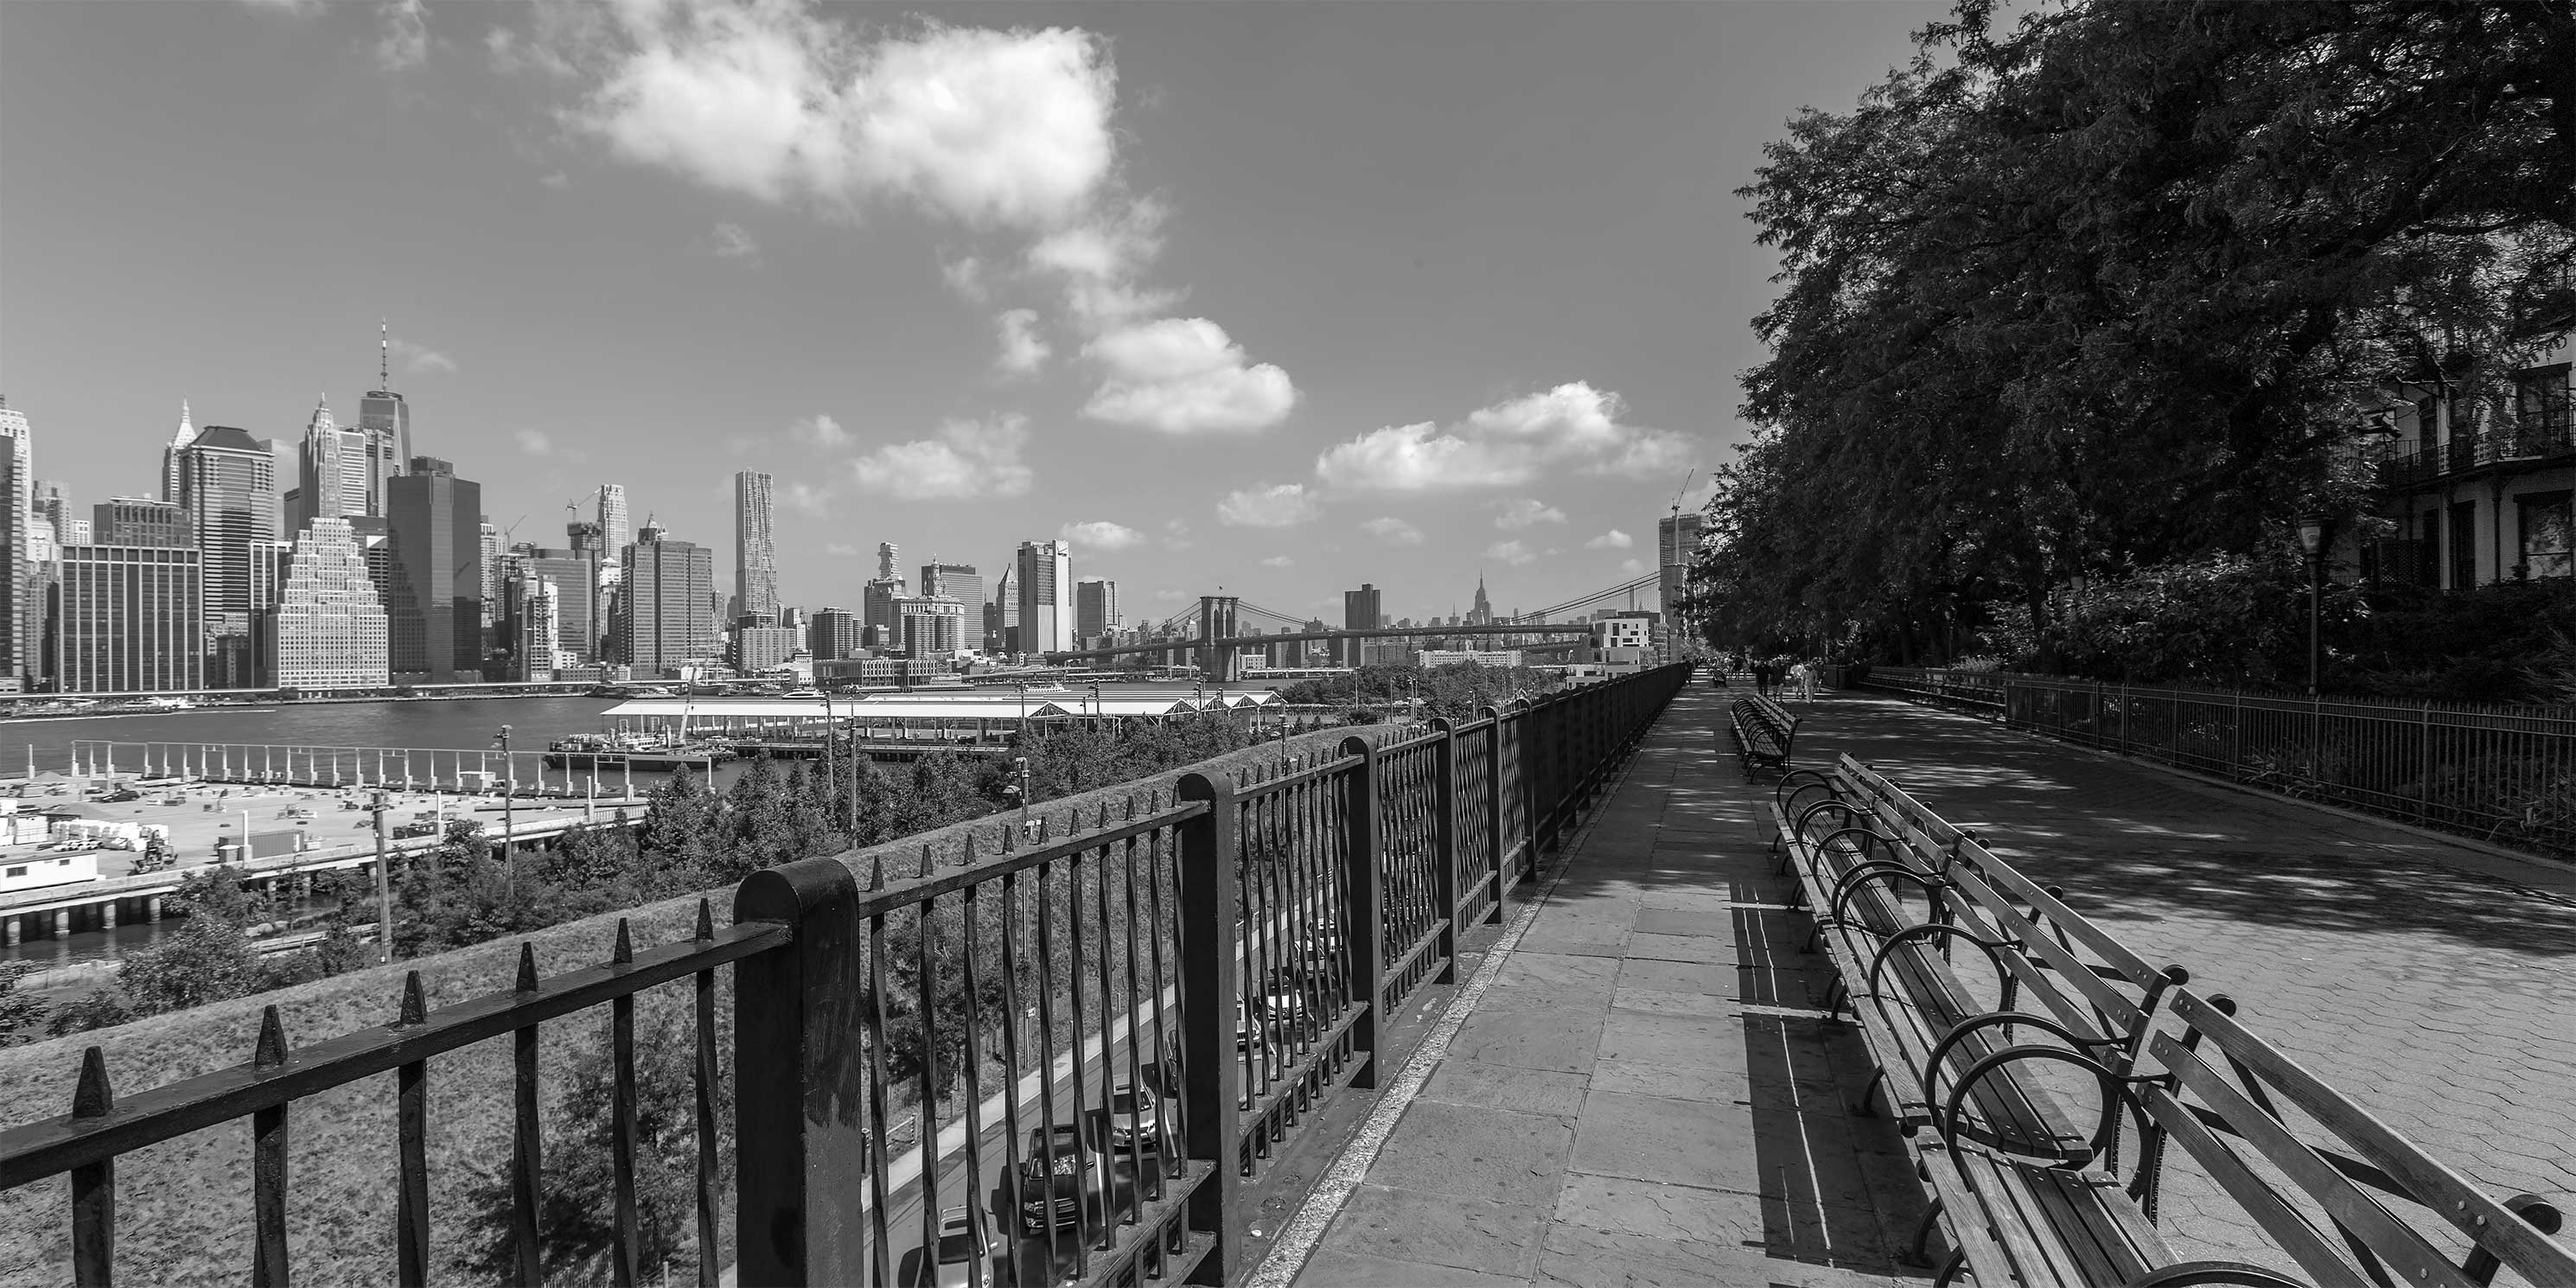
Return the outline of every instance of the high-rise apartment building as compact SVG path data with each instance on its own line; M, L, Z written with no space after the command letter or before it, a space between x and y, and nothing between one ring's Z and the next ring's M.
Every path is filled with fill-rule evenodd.
M278 537L274 449L234 426L208 426L175 453L176 503L185 514L193 542L199 550L210 675L225 680L255 678L254 614L266 607L255 594L255 574L254 557L269 550Z
M437 683L472 682L482 679L480 484L455 477L448 461L423 456L412 460L407 472L389 477L386 522L391 556L398 569L387 605L391 666L397 681Z
M1019 652L1034 653L1070 650L1075 623L1072 599L1071 543L1061 540L1022 543L1017 550L1015 577L1018 606Z
M1684 604L1689 567L1695 556L1706 518L1702 513L1694 511L1672 515L1658 521L1659 579L1660 607L1666 621L1678 624Z
M983 580L975 565L939 563L935 560L921 567L919 593L926 596L945 596L975 606L978 613L984 600ZM975 625L980 630L980 618Z
M275 606L262 633L267 673L278 687L305 691L381 687L391 682L387 615L369 576L361 544L346 518L319 518L294 539Z
M666 530L648 520L627 552L622 580L618 637L623 660L648 675L659 676L684 665L714 661L722 655L712 616L712 551L690 542L668 540Z
M0 587L0 687L17 687L24 677L38 670L44 642L43 566L29 559L30 522L33 493L31 425L24 413L8 407L4 396L0 396L0 505L6 505L7 515L0 522Z
M730 646L731 664L746 675L762 673L785 664L804 643L803 632L785 626L748 626L735 630Z
M122 498L99 506L93 527L104 540L94 545L63 547L52 611L55 622L54 672L60 692L151 692L203 689L205 650L200 562L180 506L152 500Z
M807 648L816 660L838 660L859 656L861 623L858 616L841 607L826 607L813 613L807 631Z
M1076 583L1074 598L1077 636L1085 646L1096 646L1103 637L1112 634L1123 625L1115 580L1087 577Z
M503 535L486 514L480 517L478 528L482 598L481 625L487 629L496 624L502 614L501 595L501 567Z
M512 673L514 679L535 682L552 680L556 671L567 662L559 646L561 589L552 581L536 578L514 580L511 584L515 598L513 604Z
M614 586L622 575L624 552L633 540L625 488L616 484L603 484L598 487L595 516L602 540L601 574L607 585Z
M736 587L740 614L759 618L765 624L775 624L780 604L773 522L774 477L766 472L743 470L734 475L735 493Z
M1365 630L1383 626L1380 590L1370 583L1363 583L1362 587L1344 593L1344 630ZM1366 655L1361 641L1348 638L1336 641L1340 664L1351 666L1363 665Z

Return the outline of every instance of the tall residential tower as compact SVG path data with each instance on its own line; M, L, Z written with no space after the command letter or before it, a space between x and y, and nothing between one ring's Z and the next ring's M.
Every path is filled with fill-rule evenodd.
M760 619L765 624L776 624L780 603L773 523L774 477L766 472L743 470L734 475L735 493L736 583L740 614Z

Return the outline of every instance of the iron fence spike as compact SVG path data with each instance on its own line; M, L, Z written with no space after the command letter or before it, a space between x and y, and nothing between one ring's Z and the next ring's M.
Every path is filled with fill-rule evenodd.
M419 971L415 969L407 971L396 1024L407 1026L425 1023L426 1017L425 994L422 977Z
M254 1051L254 1066L260 1068L273 1067L285 1063L288 1057L288 1046L279 1009L273 1004L264 1006L261 1025Z
M71 1115L76 1118L103 1117L113 1109L114 1097L101 1046L91 1045L84 1050L80 1072L72 1100Z

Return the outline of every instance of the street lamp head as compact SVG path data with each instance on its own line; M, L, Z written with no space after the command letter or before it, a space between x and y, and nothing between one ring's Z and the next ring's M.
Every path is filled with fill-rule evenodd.
M2301 548L2306 557L2313 559L2319 557L2324 546L2326 536L2333 522L2333 516L2318 512L2311 512L2301 516L2298 522L2297 532Z

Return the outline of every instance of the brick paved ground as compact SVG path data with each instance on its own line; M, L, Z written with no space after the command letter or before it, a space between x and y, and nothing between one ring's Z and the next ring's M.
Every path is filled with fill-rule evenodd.
M1893 1257L1922 1211L1896 1141L1881 1121L1847 1117L1841 1103L1866 1072L1857 1043L1812 1018L1825 978L1795 951L1805 922L1774 910L1784 889L1762 858L1754 792L1715 747L1719 702L1700 689L1675 704L1446 1053L1306 1265L1299 1284L1863 1284L1921 1277ZM2189 780L1889 699L1836 693L1807 707L1799 760L1815 764L1846 750L1876 765L2084 909L2151 959L2185 962L2202 990L2234 995L2262 1033L2493 1191L2576 1194L2576 874ZM2162 1225L2184 1254L2269 1259L2252 1231L2188 1171L2174 1176Z

